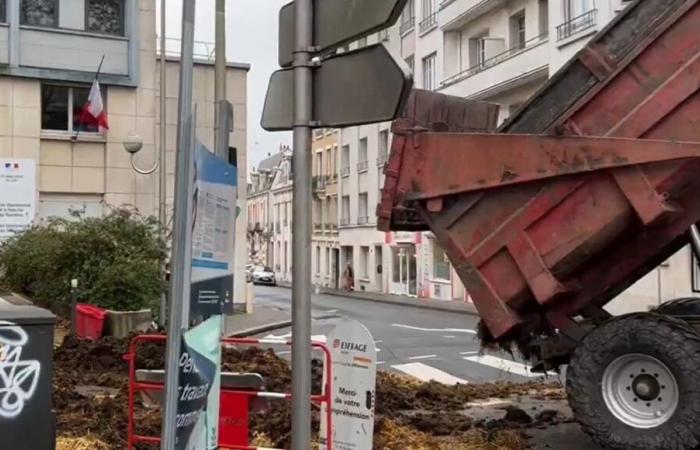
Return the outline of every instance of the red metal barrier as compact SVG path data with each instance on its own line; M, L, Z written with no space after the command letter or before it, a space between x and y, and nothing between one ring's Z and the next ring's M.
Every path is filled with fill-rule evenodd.
M224 434L220 432L219 441L220 449L241 450L256 450L258 447L228 443L228 439L235 440L241 439L244 434L247 443L247 433L248 403L251 398L259 398L291 400L291 393L241 391L222 388L222 396L220 412L220 430L223 424ZM167 337L163 335L141 335L134 338L130 345L129 352L123 357L129 363L128 424L127 450L133 450L137 443L160 444L160 437L138 435L135 431L134 414L136 393L140 391L158 391L164 389L164 384L158 383L140 382L136 380L137 360L137 347L144 342L159 343L165 343ZM327 435L329 439L326 444L328 450L332 450L332 387L332 368L330 351L324 343L312 342L312 347L324 353L324 366L326 381L321 394L311 396L311 402L320 405L326 402L327 426ZM292 342L287 340L236 338L227 338L222 340L222 345L278 345L291 346ZM241 423L244 416L245 425ZM245 410L245 416L241 414Z

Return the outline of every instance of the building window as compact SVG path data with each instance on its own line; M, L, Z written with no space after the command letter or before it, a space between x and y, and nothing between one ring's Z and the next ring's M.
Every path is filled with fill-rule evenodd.
M564 0L563 11L564 22L557 27L557 40L565 39L582 31L592 28L597 24L597 9L594 8L593 0Z
M343 227L350 224L350 196L342 196L342 206L340 223Z
M441 280L451 280L451 266L448 258L443 250L436 241L433 241L433 278Z
M435 4L435 0L422 0L422 12L421 21L419 25L420 32L425 32L433 28L437 25L437 8Z
M340 171L342 176L348 176L350 172L350 149L349 145L345 145L342 147L341 162L341 167Z
M526 44L525 17L525 12L524 10L510 17L509 21L510 29L510 49L524 49Z
M538 4L539 26L539 36L545 36L549 34L549 0L539 0Z
M360 278L365 279L369 279L369 247L361 246L360 249L360 268L359 272L360 274Z
M415 59L414 55L412 55L405 58L405 61L408 66L411 73L414 73L415 69Z
M20 23L23 25L27 25L45 27L58 27L58 0L22 0L20 11Z
M316 249L316 270L317 274L320 274L321 272L321 250L320 246L317 246Z
M470 39L470 63L471 67L481 66L485 63L486 59L486 40L489 35L482 35Z
M359 194L358 213L358 225L364 225L369 222L368 211L368 194L365 192Z
M388 158L389 145L389 141L388 130L384 130L379 132L379 143L377 163L378 166L384 166Z
M368 169L368 138L363 138L359 140L358 166L358 172L362 172Z
M124 35L124 4L123 0L86 0L86 30L93 32L107 34Z
M401 35L405 34L413 30L415 25L415 5L414 0L408 0L408 1L402 14L400 24L400 31L399 29Z
M90 87L83 87L59 85L51 85L45 84L41 86L42 102L42 129L54 131L87 132L98 132L99 128L93 119L89 120L84 119L83 110L87 102L90 90ZM106 98L103 90L102 95L104 100Z
M434 53L424 58L423 59L423 88L426 90L431 90L435 89L436 85L436 54Z
M327 247L325 251L326 269L326 275L330 275L331 273L331 253L330 248Z
M0 22L6 23L4 22L8 21L6 19L6 1L4 0L0 0Z

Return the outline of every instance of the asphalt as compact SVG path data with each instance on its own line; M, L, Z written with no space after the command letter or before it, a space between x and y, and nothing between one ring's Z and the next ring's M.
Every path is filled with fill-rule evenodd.
M426 380L432 378L465 382L524 381L538 379L539 375L529 373L524 363L516 358L500 353L490 353L482 354L476 336L478 317L464 313L428 309L402 304L393 304L362 299L357 297L343 297L336 294L322 294L312 296L312 316L319 317L334 315L345 316L363 323L373 335L379 351L378 358L380 369L403 372ZM274 308L280 314L291 314L291 291L286 288L255 286L255 307ZM259 334L260 337L291 337L291 327L285 327ZM312 334L321 334L321 322L314 319L312 326ZM555 382L559 378L551 376Z

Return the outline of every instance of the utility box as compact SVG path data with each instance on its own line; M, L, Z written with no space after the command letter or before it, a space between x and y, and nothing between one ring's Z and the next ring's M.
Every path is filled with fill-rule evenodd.
M46 310L29 305L16 305L0 297L0 437L0 449L42 450L54 450L56 420L52 405L53 343L55 316Z

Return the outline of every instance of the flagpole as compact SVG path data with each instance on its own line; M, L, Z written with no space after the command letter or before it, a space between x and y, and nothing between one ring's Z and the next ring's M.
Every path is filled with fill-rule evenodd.
M101 58L101 60L98 66L97 73L96 71L94 81L99 81L99 77L105 59L105 55L103 54ZM80 133L80 128L78 128L76 132L75 136L73 136L72 141L76 142L78 138Z

